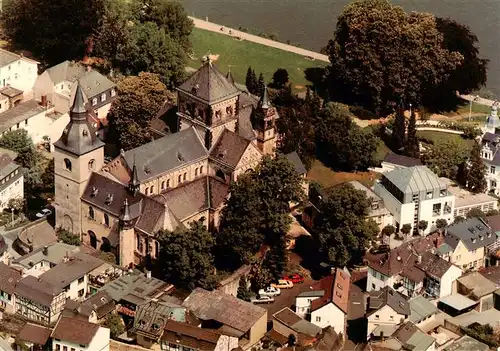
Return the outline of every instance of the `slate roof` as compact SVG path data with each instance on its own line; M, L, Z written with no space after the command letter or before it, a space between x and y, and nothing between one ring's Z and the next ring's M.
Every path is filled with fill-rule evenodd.
M254 140L256 137L256 135L251 122L251 116L253 112L253 107L251 105L244 107L240 107L238 114L238 124L237 122L238 130L238 134L244 138L250 140ZM244 93L239 96L245 95Z
M416 266L430 276L439 279L446 273L453 264L434 254L430 252L425 252L421 254L421 263L417 263Z
M315 311L332 302L340 309L347 314L350 285L350 275L347 270L344 270L337 268L334 274L324 278L321 280L320 285L322 289L325 293L321 298L313 300L311 303L311 311Z
M39 63L35 61L25 57L8 51L3 49L0 49L0 67L1 67L5 66L22 58L23 59L37 63Z
M415 193L425 191L430 191L441 188L442 186L438 176L425 166L412 166L414 167L396 169L384 174L384 176L400 190L405 193Z
M54 298L61 293L61 289L47 282L39 280L39 279L33 276L28 275L20 280L17 284L15 293L17 295L40 304L44 306L50 306Z
M486 351L490 350L489 346L481 342L466 335L462 336L462 337L443 349L443 351Z
M487 295L491 294L498 289L497 285L482 275L478 272L472 272L468 274L458 278L457 281L461 285L469 292L465 295L471 296L475 299L478 299ZM465 292L458 290L462 293Z
M240 92L233 83L230 82L216 67L210 60L208 60L182 84L177 89L203 101L210 104L214 104L225 100L240 94Z
M409 349L413 351L427 351L435 341L436 339L427 334L422 331L415 325L411 322L405 322L391 335L403 344L402 345L406 348L404 349Z
M388 153L384 159L383 162L394 164L400 166L407 167L418 166L422 165L422 163L420 159L410 157L402 155L400 155L392 153Z
M79 81L87 98L90 99L96 96L98 97L98 101L100 102L100 94L116 86L116 84L95 70L91 69L90 71L86 71L79 77ZM107 96L106 102L110 99L110 96Z
M248 147L250 143L250 141L235 133L234 133L227 129L224 129L216 143L212 149L210 153L211 157L218 161L226 164L232 167L236 167L241 158Z
M398 292L387 286L382 289L378 291L371 291L369 294L369 310L379 310L383 307L387 305L399 314L409 316L411 312L410 308L410 304L404 296Z
M445 242L454 249L455 249L460 241L462 241L468 251L472 251L482 247L488 246L496 241L496 236L483 220L476 218L469 218L462 222L453 224L446 228L445 237Z
M115 304L111 296L105 291L101 290L91 296L76 307L79 313L85 316L90 316L92 312L96 313L98 319L102 318L115 309Z
M237 331L240 336L250 330L257 321L268 312L263 308L216 290L212 291L208 291L197 287L183 302L183 306L191 310L200 320L214 320L231 328Z
M46 108L42 106L35 100L29 100L20 103L8 110L0 113L0 132L8 130L11 127L32 117L40 114L45 112Z
M65 61L61 63L51 67L46 70L51 80L55 84L65 81L75 82L76 80L84 74L86 70L85 66L75 62Z
M306 168L296 151L291 152L285 155L285 156L289 162L293 165L296 172L301 175L307 173L307 172Z
M417 324L426 318L438 313L439 311L437 307L427 299L422 296L417 296L409 301L410 307L411 312L408 320L412 322Z
M185 321L186 308L179 306L173 306L165 302L149 301L137 306L135 315L133 328L135 333L141 333L149 336L150 337L160 337L168 321L172 319L181 322Z
M16 283L22 278L22 274L17 270L4 264L5 263L0 263L0 290L7 293L11 295L15 292Z
M146 144L125 152L125 160L130 171L131 170L135 159L138 177L141 183L149 179L155 178L159 175L171 170L204 158L209 156L200 137L194 127L176 133L170 134Z
M57 339L64 341L70 342L79 345L89 345L92 340L96 334L99 328L99 324L94 324L87 321L75 318L65 316L61 316L52 333L51 337Z
M222 205L229 193L229 186L216 178L205 176L171 189L161 194L154 196L154 199L160 203L166 204L167 206L178 220L183 221L192 216L202 211L209 209L215 209Z
M493 133L487 132L483 135L482 139L483 141L494 142L498 142L500 140L500 136Z
M26 323L19 333L18 336L20 340L38 345L45 345L50 337L52 330L48 328L34 324L30 323Z
M298 333L304 334L311 337L315 337L322 332L322 328L311 323L305 320L296 314L288 307L284 307L279 311L273 314L273 318Z
M210 351L214 350L221 335L213 331L201 328L184 323L178 322L170 319L166 324L161 339L172 344L180 345L192 349L204 351Z

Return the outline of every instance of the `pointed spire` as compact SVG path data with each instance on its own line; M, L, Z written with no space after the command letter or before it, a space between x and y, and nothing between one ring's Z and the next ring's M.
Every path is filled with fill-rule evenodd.
M228 71L226 75L226 79L232 84L233 84L234 86L235 82L234 78L231 72L231 67L229 64L228 69Z
M265 109L269 109L270 105L270 103L268 93L267 86L268 85L264 84L264 89L260 100L260 104L261 108Z
M132 174L131 179L128 186L129 190L130 193L135 196L139 190L140 183L138 179L137 169L136 165L135 156L134 154L134 161L132 170Z
M127 197L126 199L125 197L123 208L122 211L120 215L120 220L126 223L127 222L128 222L132 219L130 214L130 210Z
M73 102L70 112L71 112L71 115L76 114L86 114L85 101L83 90L79 82L77 82L77 86L74 99Z

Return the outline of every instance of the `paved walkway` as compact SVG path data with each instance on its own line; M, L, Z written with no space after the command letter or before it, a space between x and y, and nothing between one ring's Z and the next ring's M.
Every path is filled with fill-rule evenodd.
M319 53L294 46L275 41L227 27L204 20L189 16L190 19L193 20L195 27L206 30L232 36L271 47L298 54L307 57L326 62L330 62L327 56Z

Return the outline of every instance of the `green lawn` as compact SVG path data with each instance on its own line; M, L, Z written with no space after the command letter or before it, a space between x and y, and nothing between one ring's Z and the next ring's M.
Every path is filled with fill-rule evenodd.
M474 140L462 138L460 135L435 131L417 131L417 138L427 140L431 142L435 142L438 140L457 140L458 142L462 142L466 144L471 148L474 143Z
M315 60L309 60L299 55L248 41L240 41L229 36L196 28L194 28L190 37L192 44L194 54L194 58L188 61L188 65L194 68L198 68L201 63L201 58L208 53L219 56L216 62L217 67L223 72L227 71L230 65L231 71L237 83L244 84L247 70L250 65L255 71L257 76L262 72L267 83L271 82L273 73L279 68L284 68L288 71L290 79L294 91L304 91L306 85L310 83L305 79L304 72L305 69L315 67L325 67L327 63Z
M465 101L464 102L464 103L458 107L455 111L451 111L443 113L444 115L449 116L454 116L458 114L465 115L469 116L468 115L470 111L474 114L479 113L487 115L490 113L491 107L489 106L476 103L472 103L472 112L470 109L470 103Z
M311 168L308 172L307 177L310 181L315 181L322 185L325 188L341 184L347 182L351 181L356 180L368 187L371 187L378 178L380 178L380 174L373 172L334 172L329 168L323 165L322 161L315 160Z

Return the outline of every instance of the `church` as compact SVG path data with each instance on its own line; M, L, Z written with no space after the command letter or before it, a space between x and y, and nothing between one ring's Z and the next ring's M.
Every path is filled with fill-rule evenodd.
M123 152L108 164L104 163L104 143L98 138L88 119L90 113L82 88L78 86L70 112L70 120L61 137L54 145L56 226L80 235L83 242L96 249L113 252L119 259L120 266L125 267L140 263L145 257L157 258L160 246L154 237L159 230L173 230L194 221L201 221L211 230L217 229L221 210L229 193L229 186L239 175L256 166L264 155L274 153L277 141L275 126L278 113L270 103L266 88L260 99L237 88L230 73L224 76L209 59L202 66L177 88L178 115L178 131L131 150Z

